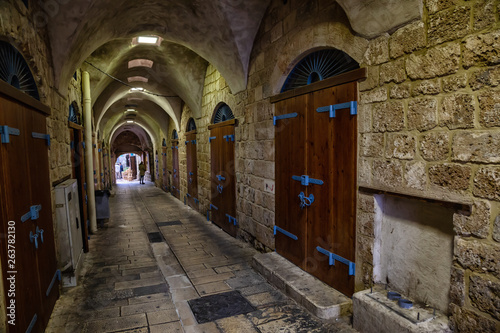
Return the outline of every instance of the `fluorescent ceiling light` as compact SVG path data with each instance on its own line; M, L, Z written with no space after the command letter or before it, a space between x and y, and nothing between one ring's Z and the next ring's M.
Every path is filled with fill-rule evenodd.
M144 91L144 88L140 87L134 87L129 90L134 92L137 91Z
M157 43L159 38L155 36L139 36L137 40L138 43L141 44L155 44Z
M133 123L135 121L131 120L127 120L127 123Z
M125 111L130 112L137 112L137 110L133 109L128 109Z

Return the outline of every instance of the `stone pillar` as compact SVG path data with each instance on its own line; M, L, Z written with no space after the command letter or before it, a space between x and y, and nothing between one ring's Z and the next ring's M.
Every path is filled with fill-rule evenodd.
M97 232L96 208L95 201L95 193L93 169L94 164L93 159L93 149L92 126L92 114L89 72L84 71L82 76L83 86L83 104L85 139L86 181L87 185L88 209L90 224L90 232L93 233Z

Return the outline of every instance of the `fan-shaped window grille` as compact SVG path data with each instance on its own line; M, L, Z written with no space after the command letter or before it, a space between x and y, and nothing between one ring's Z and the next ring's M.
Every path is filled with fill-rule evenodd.
M235 117L232 111L228 105L226 104L222 104L217 110L214 117L214 124L215 124L226 121L232 119L236 118Z
M178 139L178 134L176 130L174 128L173 132L172 137L175 141L176 140Z
M164 147L166 147L166 140L167 139L163 138L162 145Z
M350 71L359 68L359 64L352 58L344 52L336 49L326 49L311 53L300 61L293 69L288 76L281 91L282 92L294 89Z
M193 118L189 118L191 119L189 120L187 125L187 129L188 133L190 131L196 130L196 126L195 122Z
M0 41L0 78L4 81L18 89L39 100L39 93L34 79L28 65L21 54L11 45L8 43Z
M78 106L77 107L76 102L72 102L69 107L69 115L68 120L71 122L78 124L80 124L79 114L77 110Z

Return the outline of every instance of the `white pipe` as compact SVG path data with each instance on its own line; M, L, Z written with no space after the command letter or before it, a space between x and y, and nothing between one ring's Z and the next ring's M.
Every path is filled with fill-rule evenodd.
M96 207L95 202L95 198L93 158L93 149L92 126L92 114L89 73L85 71L82 73L83 89L83 109L84 113L85 147L86 176L89 218L90 222L90 233L97 233Z

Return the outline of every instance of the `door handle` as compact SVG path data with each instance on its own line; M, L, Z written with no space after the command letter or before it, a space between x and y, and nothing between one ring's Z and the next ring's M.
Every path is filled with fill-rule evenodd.
M305 192L301 192L298 196L299 196L300 202L300 208L302 209L305 207L312 206L310 205L314 202L314 198L313 194L310 194L307 198L304 193Z
M38 225L36 228L36 232L39 236L42 243L44 242L43 237L44 230L43 229L39 229Z
M223 186L222 185L218 185L217 188L218 192L221 193L222 193L223 189Z
M38 235L36 232L34 235L32 231L30 231L30 242L33 243L34 241L36 249L38 249Z

